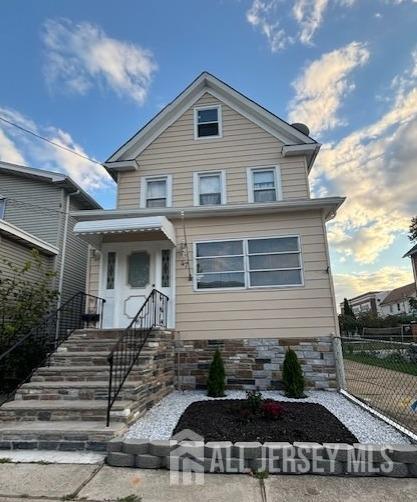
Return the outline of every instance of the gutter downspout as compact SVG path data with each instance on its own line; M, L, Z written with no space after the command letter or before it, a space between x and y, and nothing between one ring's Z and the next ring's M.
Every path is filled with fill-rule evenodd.
M62 303L62 296L64 276L65 264L67 245L68 228L70 213L70 200L71 196L80 195L80 190L75 191L77 192L69 193L67 196L65 211L64 231L63 233L61 255L61 259L59 277L58 292L59 294L57 308L59 309Z

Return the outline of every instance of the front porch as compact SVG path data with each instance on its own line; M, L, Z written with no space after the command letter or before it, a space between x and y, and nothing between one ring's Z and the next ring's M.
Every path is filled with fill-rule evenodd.
M174 226L165 216L114 219L78 222L73 231L91 245L92 251L89 266L87 287L89 291L106 300L102 322L102 328L125 328L130 324L153 289L156 289L168 297L167 328L175 328L175 252L176 240ZM92 277L96 277L94 287Z

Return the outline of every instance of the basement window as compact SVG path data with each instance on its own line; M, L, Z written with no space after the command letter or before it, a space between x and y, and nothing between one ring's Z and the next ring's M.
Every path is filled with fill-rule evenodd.
M194 133L195 139L208 138L217 138L222 137L221 107L216 105L216 106L199 107L194 109Z

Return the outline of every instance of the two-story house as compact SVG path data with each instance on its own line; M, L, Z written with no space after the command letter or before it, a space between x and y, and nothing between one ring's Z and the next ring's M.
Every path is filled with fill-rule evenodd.
M169 297L168 326L176 331L181 354L179 368L181 385L192 388L204 386L207 366L216 346L223 350L228 372L228 385L232 387L258 386L264 388L280 381L285 346L291 345L298 351L309 384L321 388L336 387L336 377L331 338L338 328L326 233L326 222L333 218L344 199L339 197L315 198L310 196L308 177L320 148L303 124L289 124L205 71L109 158L104 165L117 183L117 208L112 210L75 211L71 214L78 219L74 232L96 249L89 266L88 292L106 299L104 328L124 328L130 323L154 287Z
M348 300L351 307L355 315L363 313L371 313L375 316L381 315L382 311L381 304L390 292L389 289L385 291L369 291ZM342 315L344 312L344 302L340 302L340 308Z
M10 269L3 262L8 261L19 267L31 258L31 249L37 249L44 266L55 273L51 287L60 293L60 301L64 302L78 292L85 291L88 259L88 244L72 232L76 220L69 213L75 210L101 210L101 206L96 202L70 178L62 174L13 164L0 160L0 269L4 275L10 273ZM37 280L37 271L33 268L29 274L29 279Z

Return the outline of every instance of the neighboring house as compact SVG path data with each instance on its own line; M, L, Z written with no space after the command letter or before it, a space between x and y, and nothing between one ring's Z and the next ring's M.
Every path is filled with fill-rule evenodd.
M54 260L58 253L58 248L49 244L33 235L1 219L0 220L0 279L9 278L13 277L13 272L7 263L11 263L18 268L23 268L27 261L32 259L32 250L35 249L39 252L39 256L42 266L45 271L52 271ZM25 276L28 281L34 282L40 279L41 277L37 268L33 267L28 270Z
M73 211L73 216L80 220L74 231L96 249L89 267L88 292L106 298L104 324L108 328L124 328L130 323L154 287L170 297L168 327L175 329L187 363L180 371L186 386L199 387L205 383L207 364L215 347L220 345L240 371L248 357L259 363L247 365L246 376L229 377L228 386L258 385L265 388L280 379L279 363L288 344L303 350L302 359L308 384L326 388L336 387L336 375L330 337L338 332L337 318L326 235L326 222L334 217L344 199L339 197L311 198L308 177L320 147L309 135L308 128L301 124L289 124L208 73L203 73L176 98L112 155L104 165L118 184L117 207L112 210Z
M369 291L348 300L354 314L359 314L365 312L370 312L376 316L382 314L381 303L389 293L389 291ZM340 303L340 308L343 315L344 312L344 303Z
M417 288L417 244L411 248L403 257L403 258L408 257L410 257L413 271L414 279Z
M69 215L71 210L101 209L101 206L97 203L71 179L63 174L21 166L0 161L0 231L2 238L0 245L0 257L12 260L17 266L30 257L30 248L38 249L42 258L55 273L52 286L61 293L61 303L80 291L85 291L88 256L88 245L73 233L74 218Z
M409 299L412 298L416 298L416 283L412 283L407 285L394 289L389 293L380 305L383 316L392 315L404 314L408 314L412 313L412 309L410 308Z

